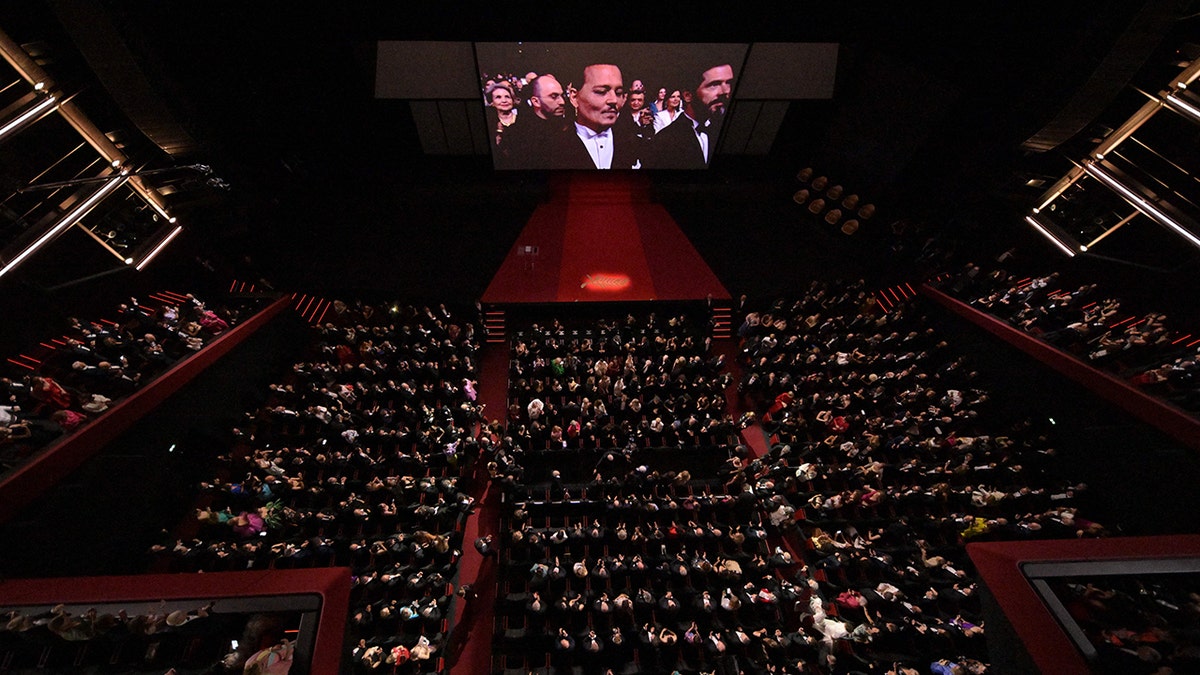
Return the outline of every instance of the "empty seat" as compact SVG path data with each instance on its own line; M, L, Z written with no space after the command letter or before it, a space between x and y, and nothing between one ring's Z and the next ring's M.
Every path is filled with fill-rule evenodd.
M858 220L854 219L846 220L842 225L841 230L845 235L853 235L858 229L860 224Z
M828 189L826 195L829 200L835 202L842 198L844 188L840 185L834 185Z
M803 204L807 202L811 193L806 189L802 189L795 192L793 196L793 201L798 204Z
M835 208L827 212L825 216L825 221L831 225L835 225L842 219L842 210Z
M815 198L809 205L808 209L811 213L815 214L819 214L824 210L826 203L823 198Z

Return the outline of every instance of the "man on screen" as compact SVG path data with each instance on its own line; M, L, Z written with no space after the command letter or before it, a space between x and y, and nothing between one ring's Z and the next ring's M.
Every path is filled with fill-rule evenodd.
M547 150L554 137L566 129L565 98L563 87L554 75L548 74L533 78L528 86L530 114L522 115L506 133L497 156L497 166L507 169L524 169L545 168L549 162L546 156Z
M699 80L684 97L684 114L659 132L654 141L654 154L649 166L659 168L695 169L709 166L723 119L728 109L734 78L732 65L724 64L709 68L701 73Z
M593 64L585 68L578 88L570 93L571 102L576 112L574 127L559 136L554 148L554 167L562 169L630 169L640 166L633 142L622 132L614 128L627 97L620 68L610 64Z

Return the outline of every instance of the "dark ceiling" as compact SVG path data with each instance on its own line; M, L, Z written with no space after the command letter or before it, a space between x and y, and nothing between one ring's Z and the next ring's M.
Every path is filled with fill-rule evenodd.
M1070 165L1059 153L1023 154L1020 144L1047 125L1112 52L1134 18L1149 8L1183 18L1195 3L1115 0L1076 0L1047 3L700 3L685 10L673 3L618 4L324 3L128 0L43 0L0 11L0 23L17 41L45 40L80 85L109 91L115 101L130 100L121 83L142 81L161 97L161 110L179 128L170 158L143 138L144 151L158 163L209 163L230 189L175 197L189 227L186 251L228 263L250 255L254 271L284 287L375 288L401 294L476 298L532 210L547 194L547 174L497 174L486 158L423 155L406 102L373 99L375 43L379 40L530 40L686 42L838 42L842 45L834 100L793 103L768 157L723 159L704 175L661 174L653 177L656 193L730 288L764 292L843 264L834 256L824 266L801 245L858 253L821 233L812 241L796 241L794 205L788 202L797 168L810 164L879 204L886 219L914 218L963 232L965 245L1031 241L1018 215L1037 194L1012 187L1021 172L1060 172ZM132 56L136 73L122 74L114 59L85 58L81 30L92 44L115 46ZM747 272L746 258L722 262L731 252L767 263ZM139 111L125 109L126 132L136 132ZM1164 44L1188 24L1179 21L1162 29ZM876 272L887 274L888 249L880 249ZM1145 61L1155 67L1166 58L1160 48ZM95 112L114 126L113 112Z

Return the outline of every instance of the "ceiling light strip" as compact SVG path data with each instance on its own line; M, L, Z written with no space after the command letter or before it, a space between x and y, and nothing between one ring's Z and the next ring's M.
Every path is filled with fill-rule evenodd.
M136 269L142 271L169 243L183 230L183 226L178 226L158 244L150 252L142 261L137 264Z
M1100 167L1093 163L1088 163L1084 170L1120 194L1136 208L1146 215L1190 241L1194 245L1200 248L1200 238L1155 206L1148 200L1127 187Z
M0 140L21 129L23 126L41 116L48 113L57 106L58 102L56 98L52 95L44 98L36 104L2 126L0 126Z
M1167 106L1190 117L1196 122L1200 122L1200 109L1194 105L1173 93L1166 95L1165 102Z
M64 230L74 224L96 205L128 180L128 175L120 175L112 178L99 189L76 206L64 216L53 226L6 264L0 271L0 276L6 274Z
M1027 215L1024 220L1031 225L1065 254L1069 257L1074 257L1077 253L1065 244L1032 216Z

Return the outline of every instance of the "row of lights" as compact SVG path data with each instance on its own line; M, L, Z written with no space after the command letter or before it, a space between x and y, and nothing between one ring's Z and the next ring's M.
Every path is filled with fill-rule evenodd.
M1157 109L1148 107L1126 123L1120 132L1116 132L1099 147L1083 165L1064 177L1038 207L1034 207L1024 220L1070 258L1089 249L1086 245L1073 245L1055 233L1038 218L1038 214L1080 177L1085 174L1092 176L1120 195L1138 211L1187 240L1195 246L1200 247L1200 237L1168 214L1160 207L1121 181L1102 167L1105 154L1134 132ZM1179 95L1187 90L1187 79L1196 78L1196 65L1189 69L1190 76L1173 83L1173 90L1152 99L1161 107L1165 106L1200 123L1200 108ZM1128 217L1117 226L1128 222Z
M119 173L111 177L97 190L71 209L46 231L0 268L0 278L8 273L68 228L76 224L104 199L130 179L130 169L123 166L122 160L114 159L110 165ZM9 121L0 126L0 142L58 108L59 99L47 90L44 82L36 82L32 88L41 96L39 101ZM182 232L182 226L177 226L164 237L136 264L135 269L141 272L175 238ZM140 190L134 190L162 219L174 225L178 219L166 211L161 205ZM134 258L123 258L126 265L134 265Z

